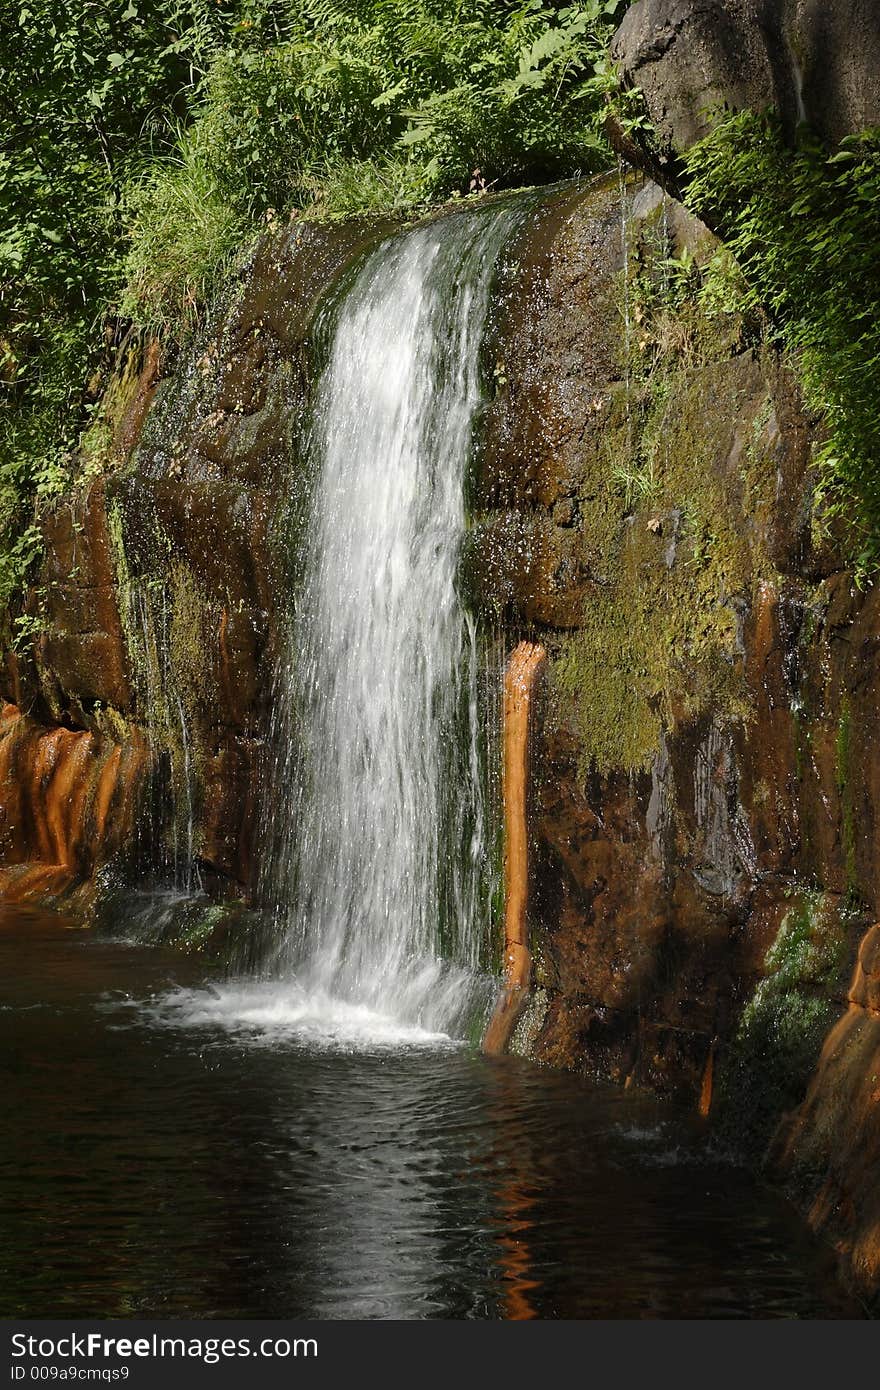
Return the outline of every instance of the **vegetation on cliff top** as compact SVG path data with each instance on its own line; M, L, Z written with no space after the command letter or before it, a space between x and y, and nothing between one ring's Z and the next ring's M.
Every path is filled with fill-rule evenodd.
M224 49L213 61L192 108L195 119L182 128L171 154L151 167L130 189L132 247L128 262L127 308L139 317L173 325L199 300L216 265L252 230L295 208L327 216L417 208L485 187L523 185L609 166L612 156L601 128L607 87L606 49L624 0L588 0L567 6L535 0L305 0L279 17L279 42Z

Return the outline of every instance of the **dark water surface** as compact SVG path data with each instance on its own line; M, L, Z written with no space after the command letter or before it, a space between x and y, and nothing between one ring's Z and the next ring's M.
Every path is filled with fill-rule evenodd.
M859 1315L833 1282L828 1259L788 1207L745 1173L709 1159L700 1127L653 1102L510 1059L486 1060L467 1051L428 1047L344 1053L210 1024L172 1028L149 1001L175 985L192 989L205 980L204 962L155 948L100 942L54 917L0 910L0 1037L3 1077L0 1165L0 1312L3 1316L454 1317L818 1317Z

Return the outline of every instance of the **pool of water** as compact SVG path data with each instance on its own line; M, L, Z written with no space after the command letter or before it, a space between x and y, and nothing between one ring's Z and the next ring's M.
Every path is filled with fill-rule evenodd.
M836 1284L829 1259L782 1200L746 1173L712 1158L702 1126L648 1099L507 1059L486 1059L436 1036L403 1033L274 990L213 980L204 961L157 948L97 940L54 916L0 909L0 1052L3 1074L0 1162L0 1316L357 1318L831 1317L859 1315Z

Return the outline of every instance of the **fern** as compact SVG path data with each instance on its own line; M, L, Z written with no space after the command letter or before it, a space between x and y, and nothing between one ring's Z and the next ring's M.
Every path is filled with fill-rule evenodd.
M225 228L257 224L267 214L300 207L337 215L381 208L383 186L389 190L385 207L401 210L467 191L474 183L499 187L545 181L596 169L612 162L601 128L607 80L604 70L607 40L624 3L550 6L536 0L489 4L481 0L304 0L278 43L220 54L207 74L195 118L175 158L161 163L132 192L134 244L130 256L128 306L140 315L172 324L175 298L184 317L213 281L204 256L192 245L192 267L182 265L173 214L183 192L175 187L192 174L212 210L206 229L219 262L226 254Z

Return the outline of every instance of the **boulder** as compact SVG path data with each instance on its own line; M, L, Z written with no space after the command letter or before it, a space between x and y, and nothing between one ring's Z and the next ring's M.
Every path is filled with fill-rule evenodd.
M611 47L627 87L640 89L656 135L657 153L667 167L707 132L714 112L776 109L790 138L800 123L805 121L826 144L834 146L844 137L880 123L880 7L868 0L711 0L640 0L628 10Z

